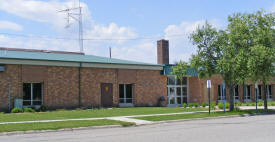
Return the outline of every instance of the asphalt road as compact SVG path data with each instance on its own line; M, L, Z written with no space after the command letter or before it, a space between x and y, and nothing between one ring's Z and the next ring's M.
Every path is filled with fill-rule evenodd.
M117 128L94 129L86 130L55 132L34 134L30 134L7 136L0 136L0 142L36 142L40 141L63 142L234 142L275 142L275 115L262 115L260 116L241 117L229 118L216 119L204 120L199 120L176 122L135 127Z

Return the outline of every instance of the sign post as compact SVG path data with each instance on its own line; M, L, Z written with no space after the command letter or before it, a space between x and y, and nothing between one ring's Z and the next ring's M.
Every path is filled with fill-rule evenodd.
M208 95L209 109L209 115L210 113L210 92L211 84L211 80L207 80L207 85L208 91Z
M226 85L224 81L222 84L222 93L224 106L224 111L225 113L226 105L225 107L226 101L226 89L225 91Z
M256 112L257 110L258 97L258 83L256 81L255 85L255 89L256 93L255 93L256 107Z

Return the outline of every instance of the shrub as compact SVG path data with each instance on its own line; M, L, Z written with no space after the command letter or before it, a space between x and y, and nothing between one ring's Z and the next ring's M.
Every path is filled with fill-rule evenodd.
M256 103L254 102L249 104L252 106L256 106Z
M20 108L13 108L11 111L11 113L23 113L23 110Z
M263 102L259 102L258 105L259 106L263 106L265 104Z
M224 104L220 102L219 104L218 102L218 107L219 109L223 109L224 108Z
M79 108L74 109L77 111L81 111L83 109Z
M275 102L271 102L271 104L270 102L271 106L275 106Z
M203 106L201 107L205 107L204 108L209 104L205 102L204 101L201 105Z
M185 104L184 102L183 107L186 108L187 106L186 102Z
M31 108L24 108L24 112L31 112L31 113L35 112L35 110Z
M64 109L56 109L56 111L67 111Z
M246 101L245 106L250 106L250 104L251 103L247 102Z
M211 102L213 103L210 103L210 109L215 110L216 109L215 106L216 108L216 103L215 102Z
M226 109L229 109L230 105L229 103L226 103L225 106Z
M237 106L242 106L242 102L237 102Z
M188 106L189 107L191 108L195 106L194 105L193 103L189 103Z
M42 105L40 108L40 111L45 112L47 110L46 106Z
M197 108L200 106L199 103L194 103L194 107Z

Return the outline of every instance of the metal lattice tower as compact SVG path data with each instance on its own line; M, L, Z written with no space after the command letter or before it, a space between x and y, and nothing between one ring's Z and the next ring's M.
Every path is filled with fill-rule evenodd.
M67 14L67 19L66 17L67 23L67 24L65 28L69 28L70 27L72 23L69 23L72 21L69 19L72 19L76 21L78 21L79 29L79 48L81 53L85 52L83 50L83 34L82 19L82 8L80 4L80 0L79 1L78 7L74 8L68 8L57 12L66 12ZM75 12L76 11L78 12Z

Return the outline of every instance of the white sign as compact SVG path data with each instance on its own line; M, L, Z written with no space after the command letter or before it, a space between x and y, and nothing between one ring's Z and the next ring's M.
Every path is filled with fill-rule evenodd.
M211 80L207 80L207 88L211 88Z

